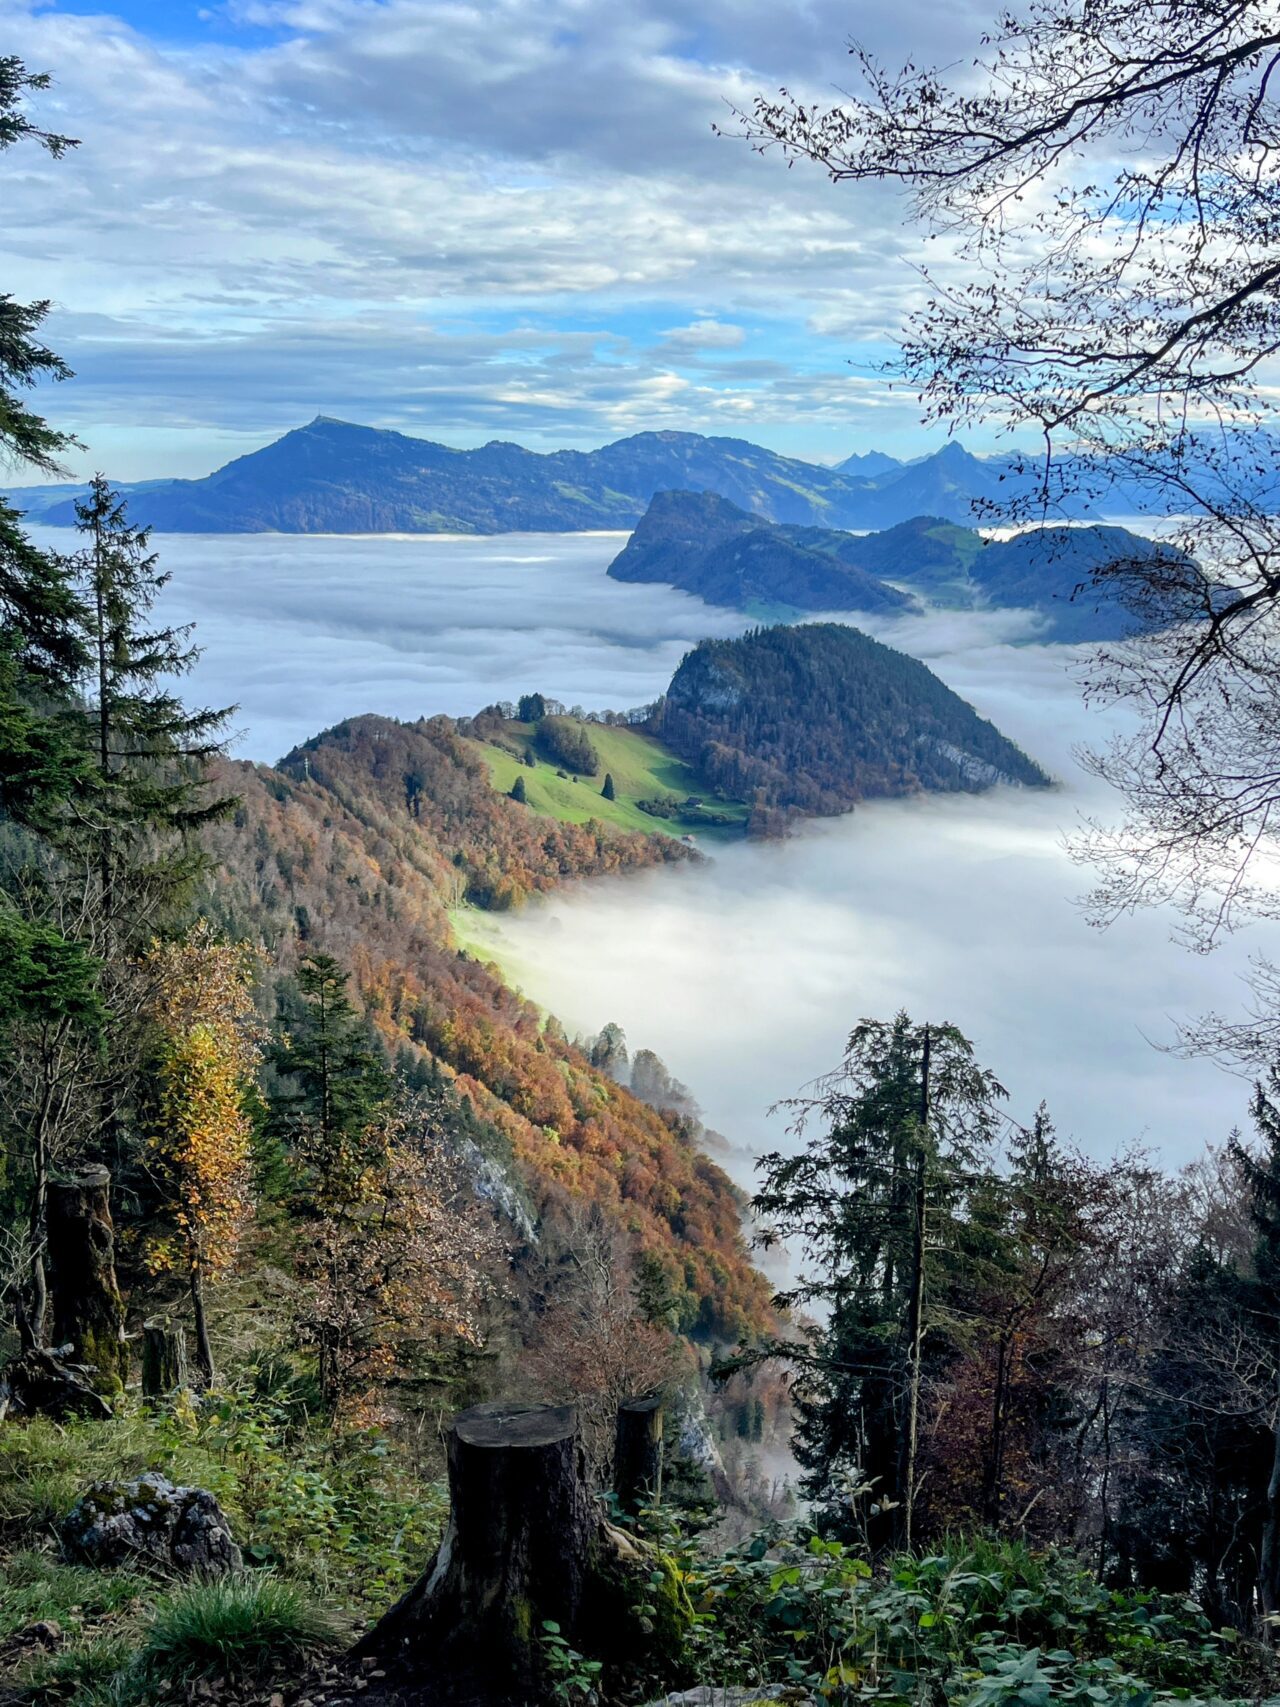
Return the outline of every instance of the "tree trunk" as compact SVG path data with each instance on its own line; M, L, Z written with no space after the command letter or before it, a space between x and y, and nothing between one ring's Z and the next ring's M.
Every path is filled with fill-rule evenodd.
M548 1676L544 1625L553 1622L571 1648L621 1663L641 1664L644 1642L658 1646L658 1635L643 1636L633 1613L649 1572L639 1550L604 1522L587 1486L575 1410L566 1406L483 1404L460 1414L450 1432L447 1457L452 1510L444 1539L427 1572L359 1643L356 1654L378 1656L416 1701L515 1707L554 1702L553 1680Z
M613 1482L619 1510L633 1515L644 1505L660 1498L663 1455L663 1411L660 1397L652 1396L622 1404L617 1413Z
M912 1547L916 1489L923 1340L924 1332L928 1142L929 1133L931 1033L926 1025L923 1036L919 1130L919 1153L916 1170L914 1208L913 1262L908 1331L909 1357L908 1410L902 1478L903 1520L903 1545L908 1550Z
M71 1346L73 1359L96 1370L95 1384L102 1393L120 1392L128 1373L128 1353L124 1335L124 1311L114 1266L114 1234L109 1203L110 1173L105 1167L92 1166L70 1179L49 1181L47 1210L48 1244L52 1260L51 1291L54 1343Z
M1274 1431L1274 1457L1266 1494L1258 1573L1258 1591L1262 1614L1273 1617L1280 1609L1280 1410L1278 1410ZM1274 1636L1274 1625L1267 1627Z
M187 1386L189 1381L185 1335L181 1327L162 1317L154 1317L143 1323L142 1390L145 1397L155 1399L167 1397Z
M196 1349L196 1362L200 1377L200 1385L206 1390L213 1385L216 1373L206 1317L203 1278L200 1262L197 1258L192 1260L190 1272L190 1292L193 1309Z

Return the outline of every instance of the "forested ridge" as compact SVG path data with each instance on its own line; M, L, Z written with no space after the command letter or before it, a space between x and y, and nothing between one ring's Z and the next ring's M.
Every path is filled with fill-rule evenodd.
M663 1263L680 1321L688 1329L722 1341L759 1324L767 1313L765 1288L749 1263L741 1232L741 1197L678 1121L666 1121L592 1064L492 969L452 947L447 910L463 902L502 908L571 879L687 857L672 838L618 835L535 819L489 788L487 774L444 718L413 726L364 716L292 752L277 769L228 767L239 800L233 821L211 833L214 868L205 905L223 930L264 941L283 977L308 953L320 950L340 957L390 1058L411 1078L440 1072L489 1128L499 1161L509 1149L534 1216L578 1199L607 1213Z
M869 797L907 794L921 790L980 790L1001 781L1039 788L1050 780L1038 766L916 659L884 646L853 628L831 623L758 629L737 640L704 641L684 659L652 721L661 738L731 795L756 801L762 813L838 813Z
M1038 614L1037 639L1063 642L1112 640L1133 634L1141 625L1140 613L1119 592L1121 575L1177 566L1186 554L1117 526L1047 526L1042 519L1007 539L986 539L977 529L931 514L914 514L873 533L856 534L821 526L780 523L745 511L713 492L659 491L607 572L616 580L669 583L716 604L742 610L857 611L887 615L920 614L921 601L958 609L1022 609Z

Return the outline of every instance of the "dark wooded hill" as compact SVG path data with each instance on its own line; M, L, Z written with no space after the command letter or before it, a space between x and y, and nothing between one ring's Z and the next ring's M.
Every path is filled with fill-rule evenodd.
M981 533L933 515L919 515L876 533L862 535L826 528L772 523L711 493L665 492L657 494L607 573L617 580L671 584L715 604L742 610L852 611L890 614L920 609L916 595L952 608L1015 608L1036 610L1043 619L1037 638L1064 641L1119 638L1135 630L1134 615L1096 575L1101 570L1154 559L1172 549L1113 526L1053 526L1021 533L1006 541L985 541Z
M842 624L827 623L759 629L735 640L704 641L681 662L652 726L666 744L730 794L756 800L762 808L825 814L843 812L863 798L931 791L979 791L1004 782L1041 788L1051 781L1039 766L918 661Z

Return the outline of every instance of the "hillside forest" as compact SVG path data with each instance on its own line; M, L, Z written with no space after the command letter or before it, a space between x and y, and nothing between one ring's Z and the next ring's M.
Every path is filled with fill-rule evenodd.
M792 1142L762 1159L750 1202L716 1162L692 1092L614 1024L575 1038L463 947L456 918L565 885L703 857L634 791L655 778L713 833L769 811L839 811L868 793L1047 782L1039 767L914 662L838 625L760 631L691 652L660 709L585 724L537 692L464 720L353 716L264 767L227 756L232 708L190 703L198 637L156 615L166 570L124 497L98 477L62 550L37 546L17 509L0 502L0 1656L4 1707L230 1701L289 1707L367 1703L638 1704L705 1683L750 1701L1008 1704L1262 1701L1280 1688L1270 1637L1280 1606L1280 1077L1256 1085L1249 1133L1208 1133L1202 1159L1176 1175L1137 1150L1099 1161L1057 1138L1050 1109L1014 1109L954 1015L833 1015L846 1052L788 1111ZM0 448L31 471L54 471L68 440L27 404L32 381L69 375L40 338L47 305L0 297ZM43 77L0 58L0 147L74 149L36 122ZM635 1477L626 1424L657 1416L662 1447ZM759 1266L785 1244L793 1277Z

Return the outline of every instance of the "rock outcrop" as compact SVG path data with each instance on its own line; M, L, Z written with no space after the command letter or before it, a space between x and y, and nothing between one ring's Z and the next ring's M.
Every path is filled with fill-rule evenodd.
M103 1567L151 1562L185 1576L219 1576L240 1568L243 1560L226 1518L213 1495L205 1489L176 1486L161 1474L153 1473L129 1482L96 1484L88 1489L60 1525L60 1541L68 1560Z

